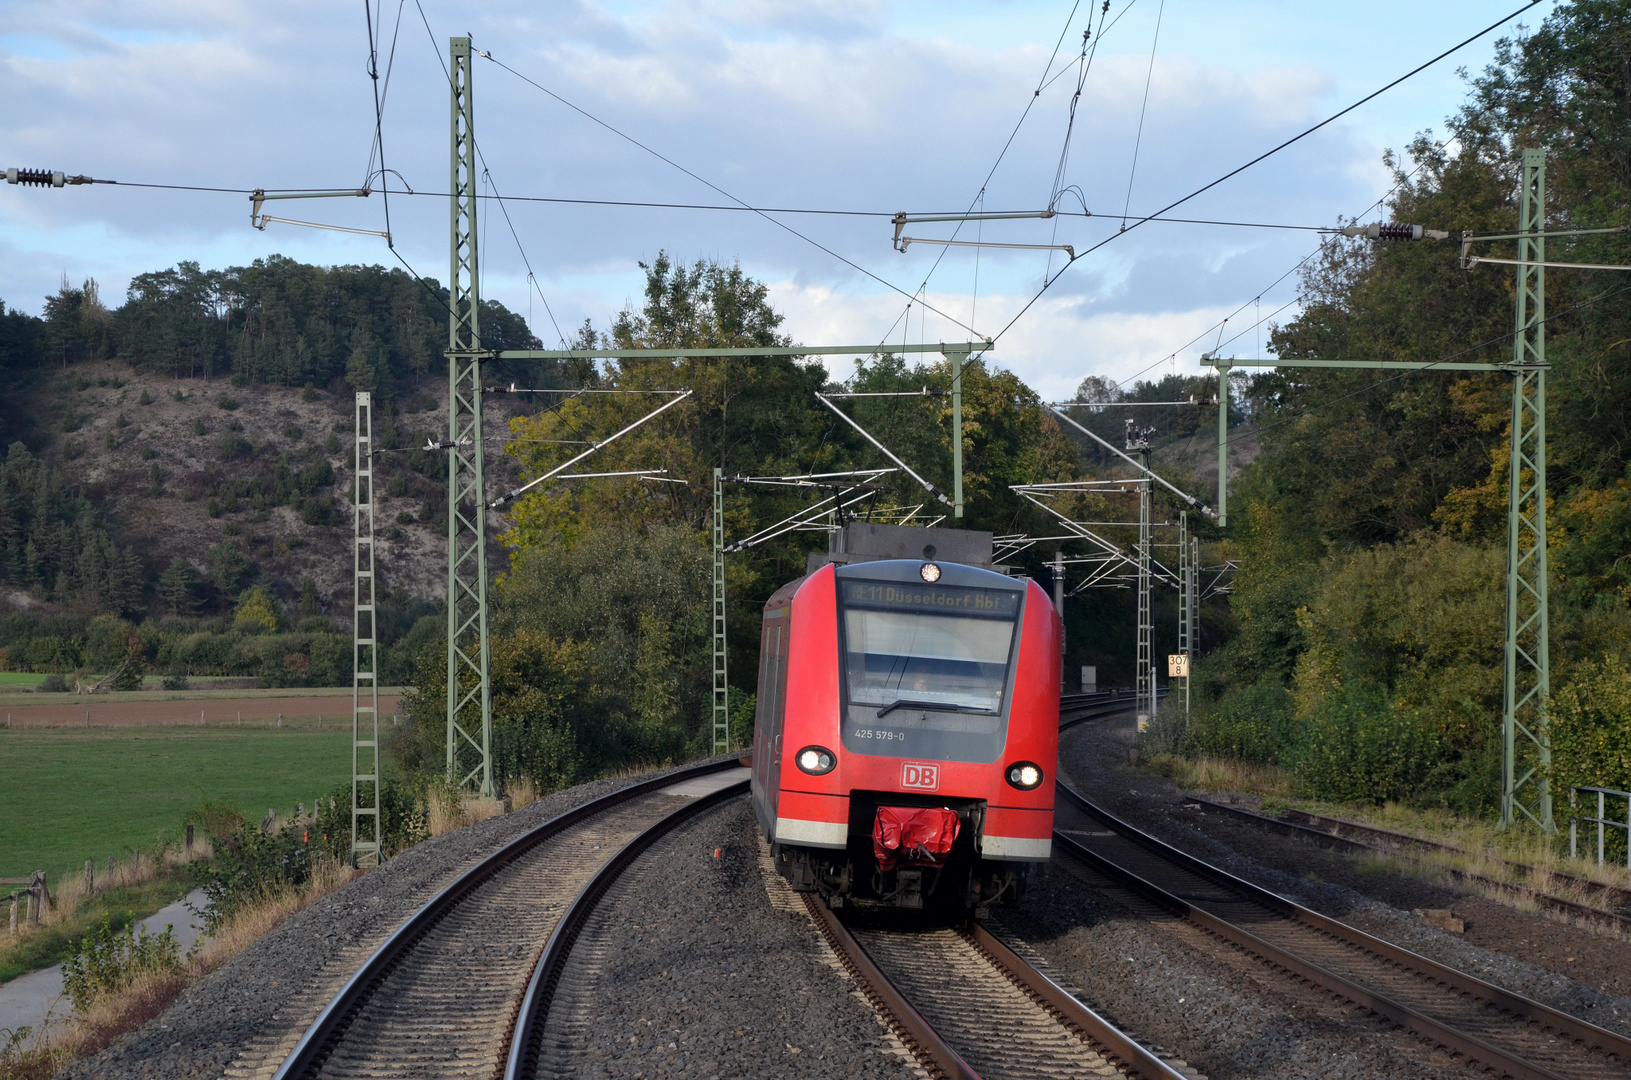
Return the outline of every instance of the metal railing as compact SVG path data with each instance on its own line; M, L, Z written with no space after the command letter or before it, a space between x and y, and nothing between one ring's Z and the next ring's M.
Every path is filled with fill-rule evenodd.
M1603 866L1605 859L1605 836L1608 829L1622 829L1626 835L1626 855L1627 867L1631 870L1631 792L1613 789L1587 786L1571 788L1570 857L1578 857L1578 824L1582 822L1596 825L1596 863ZM1596 794L1596 817L1580 815L1575 809L1581 793ZM1607 816L1610 799L1623 799L1626 806L1624 818L1611 820Z

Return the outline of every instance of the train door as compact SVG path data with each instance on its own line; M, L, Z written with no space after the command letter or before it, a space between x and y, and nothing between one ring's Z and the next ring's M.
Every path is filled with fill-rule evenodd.
M774 825L779 799L779 782L785 709L786 667L789 650L789 605L783 604L765 611L762 628L753 756L753 771L762 825L768 830Z
M783 605L766 613L766 640L768 706L767 763L769 783L765 786L770 795L767 807L769 820L774 823L778 810L785 713L785 699L790 630L790 605Z

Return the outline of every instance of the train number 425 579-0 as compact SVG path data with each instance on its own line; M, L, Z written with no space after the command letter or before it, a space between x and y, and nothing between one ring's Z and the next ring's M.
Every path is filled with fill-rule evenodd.
M890 741L890 740L904 742L906 738L906 733L881 729L856 728L853 733L854 737Z

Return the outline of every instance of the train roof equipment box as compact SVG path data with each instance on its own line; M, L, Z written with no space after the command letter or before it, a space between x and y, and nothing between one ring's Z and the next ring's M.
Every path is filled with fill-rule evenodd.
M967 565L1004 573L1005 568L995 566L993 558L993 533L985 531L919 527L861 522L852 522L834 535L835 549L828 552L811 552L807 559L806 573L810 574L830 563L843 564L894 559L933 560Z

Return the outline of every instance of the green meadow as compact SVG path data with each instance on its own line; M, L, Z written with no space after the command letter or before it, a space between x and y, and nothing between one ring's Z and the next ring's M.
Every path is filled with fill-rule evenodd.
M297 800L308 803L350 777L349 731L208 729L156 727L127 729L58 729L0 730L0 877L17 877L44 868L53 882L93 858L101 868L109 855L119 858L181 837L183 815L203 798L228 800L257 822L269 807L290 815Z

